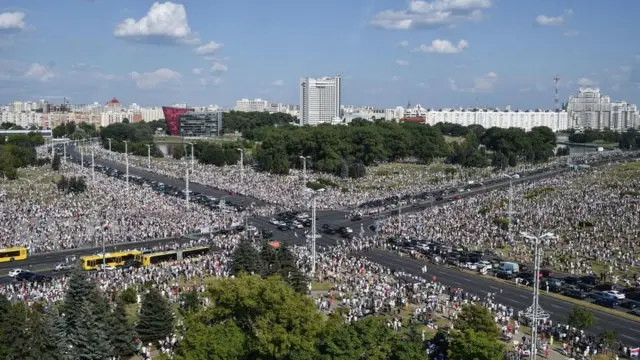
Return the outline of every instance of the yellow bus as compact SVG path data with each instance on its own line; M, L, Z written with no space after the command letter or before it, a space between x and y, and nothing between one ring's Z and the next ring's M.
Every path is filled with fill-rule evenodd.
M200 246L191 248L176 250L165 251L143 254L141 262L143 266L147 266L163 262L179 260L202 255L209 253L210 247L208 246Z
M11 262L15 261L24 260L28 258L28 252L26 248L22 247L14 247L12 248L0 249L0 262Z
M125 251L109 253L106 253L104 257L104 263L109 266L117 267L125 265L129 261L140 261L142 252L138 250L131 250L129 251ZM103 254L98 254L96 255L92 255L84 256L80 258L82 268L85 270L97 270L102 266L103 262Z

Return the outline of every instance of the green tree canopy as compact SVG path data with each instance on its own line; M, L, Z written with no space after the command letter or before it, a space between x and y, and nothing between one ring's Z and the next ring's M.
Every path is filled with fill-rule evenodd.
M151 288L148 293L144 295L140 312L139 320L136 329L141 340L145 342L151 342L163 339L172 333L173 329L174 321L172 310L166 298L163 297L156 288Z
M593 312L584 307L580 306L574 306L568 316L567 320L567 324L570 326L580 330L585 330L596 325L597 319Z

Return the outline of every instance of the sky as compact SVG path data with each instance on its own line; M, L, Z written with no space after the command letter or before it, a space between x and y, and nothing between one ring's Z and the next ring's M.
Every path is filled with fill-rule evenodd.
M45 99L58 104L65 97L75 104L105 102L115 97L125 104L136 103L143 106L163 105L184 102L194 106L217 105L229 107L242 98L258 98L290 104L299 104L299 77L343 76L343 105L390 107L420 104L427 108L478 106L554 109L554 76L559 76L559 101L564 102L582 86L597 86L613 99L640 102L640 45L635 35L640 1L552 0L439 0L429 1L381 0L272 0L177 0L170 2L115 0L3 0L0 4L0 103Z

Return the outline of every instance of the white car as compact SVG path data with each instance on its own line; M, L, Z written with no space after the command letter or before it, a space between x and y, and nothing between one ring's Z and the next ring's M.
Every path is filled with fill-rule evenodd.
M56 264L53 270L57 272L70 270L74 268L74 267L72 263L58 263L60 264Z
M274 225L278 225L279 223L279 221L274 218L271 218L269 221L270 224Z
M116 270L116 267L109 265L103 265L101 264L98 269L101 270L107 271L111 271Z
M469 262L468 261L465 265L464 263L464 267L470 270L477 270L477 265L473 263Z
M488 261L478 261L480 262L476 263L476 267L479 269L485 269L487 270L492 269L492 264Z
M26 272L26 270L20 269L14 269L9 271L8 276L13 278L20 274L21 273Z
M247 227L247 231L252 232L258 231L257 230L257 228L255 226L251 225L250 225L248 226Z
M609 295L614 298L619 299L617 300L625 299L625 294L621 293L620 292L615 290L610 290L612 291L605 291L604 293L608 294Z
M299 229L303 228L303 225L297 222L293 222L292 224L297 228Z

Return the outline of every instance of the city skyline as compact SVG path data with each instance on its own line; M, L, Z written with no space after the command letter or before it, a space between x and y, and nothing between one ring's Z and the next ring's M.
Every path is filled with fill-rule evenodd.
M35 0L26 5L15 1L0 8L0 79L5 86L0 91L0 103L46 99L59 104L64 96L74 103L90 103L116 97L124 103L136 103L146 106L170 105L181 100L201 107L211 104L232 108L238 99L264 98L287 104L299 104L299 78L342 75L342 104L391 108L409 102L431 108L483 106L554 109L554 76L560 76L559 97L564 100L581 86L596 86L613 98L637 104L640 94L640 49L633 48L633 17L640 5L633 3L610 3L604 13L596 2L574 3L570 1L525 3L472 0L345 2L299 3L286 0L275 5L224 1L209 3L187 0L170 3L71 0L71 8L56 7L54 3ZM334 14L334 20L330 25L323 16L311 17L300 14ZM596 44L606 43L613 51L597 51ZM243 22L232 16L223 14L242 14ZM597 27L593 23L610 23L609 27ZM60 22L70 16L74 21Z

